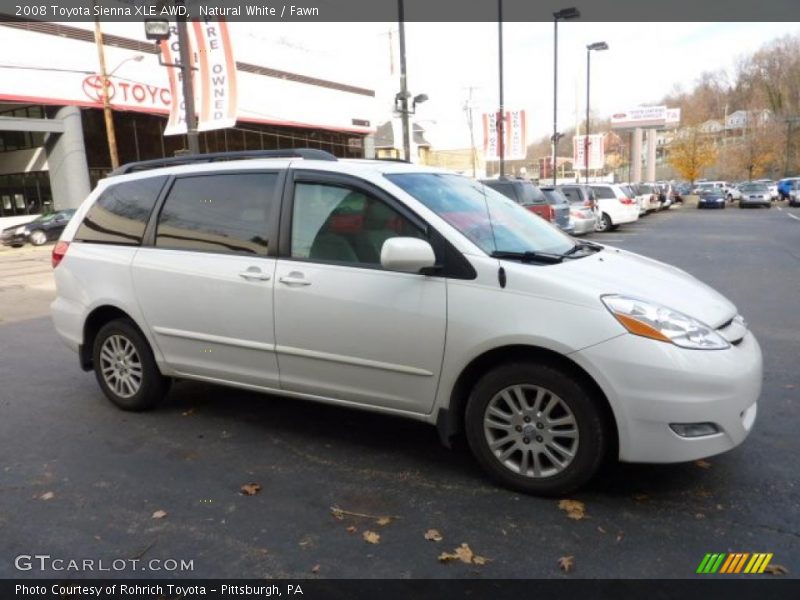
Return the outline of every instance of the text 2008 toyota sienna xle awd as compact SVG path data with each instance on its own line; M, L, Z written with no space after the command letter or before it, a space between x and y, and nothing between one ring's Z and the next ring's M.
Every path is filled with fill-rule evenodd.
M111 401L127 411L151 408L164 396L173 378L186 378L404 416L436 424L444 440L463 431L478 462L497 480L517 490L540 494L561 494L589 481L609 452L623 461L662 463L693 460L729 450L742 442L753 426L763 376L760 348L733 303L682 270L612 247L573 240L504 196L465 177L405 163L355 160L340 161L321 151L298 150L188 157L128 165L100 183L71 221L52 255L58 294L51 307L56 328Z

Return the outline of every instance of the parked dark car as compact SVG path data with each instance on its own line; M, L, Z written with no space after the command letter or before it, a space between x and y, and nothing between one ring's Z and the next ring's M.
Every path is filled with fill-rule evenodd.
M525 208L566 231L570 230L570 215L569 204L551 204L541 189L528 180L515 178L505 178L480 180L483 184L515 201Z
M0 234L0 243L8 246L19 247L28 242L37 246L42 245L49 241L58 239L72 216L76 212L74 208L41 215L32 221L4 229Z
M722 190L717 191L704 191L699 197L697 207L698 209L705 208L712 208L725 209L726 205L726 196Z
M550 186L544 187L539 188L544 194L548 202L556 213L557 224L565 233L573 234L575 229L575 225L573 221L570 217L571 209L570 203L566 196L556 187ZM567 210L566 225L563 224L560 218L560 213L565 206Z

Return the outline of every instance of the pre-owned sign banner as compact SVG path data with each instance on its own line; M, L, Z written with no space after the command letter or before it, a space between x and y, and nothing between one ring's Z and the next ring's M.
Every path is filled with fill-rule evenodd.
M198 130L203 131L232 127L236 124L237 96L236 65L233 55L231 42L226 22L221 21L194 21L187 31L191 48L190 56L196 112L198 117ZM172 103L169 120L164 135L184 134L187 130L185 119L185 104L180 70L173 67L166 67L169 71L169 79L172 96L176 101ZM179 47L176 28L174 28L170 41L161 42L162 58L166 64L179 64Z
M527 150L526 139L526 119L524 110L505 111L503 123L503 148L504 159L511 160L525 159ZM498 135L499 129L498 125L499 117L499 112L495 113L486 113L482 115L484 135L484 153L486 161L497 161L500 157L500 147L501 141Z
M605 162L603 138L604 134L595 134L588 136L588 143L585 135L574 136L573 141L573 165L576 170L585 170L586 166L586 151L588 145L588 168L596 170L603 168Z

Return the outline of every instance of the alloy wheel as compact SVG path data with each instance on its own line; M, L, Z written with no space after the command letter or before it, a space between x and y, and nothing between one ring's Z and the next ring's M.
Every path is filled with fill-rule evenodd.
M485 410L483 428L487 443L494 456L503 466L516 474L535 479L546 478L559 474L569 467L578 452L579 436L577 420L567 404L553 392L537 385L522 384L506 387L492 397Z
M110 336L103 342L100 352L100 366L102 375L105 382L112 391L121 398L130 398L136 394L141 387L143 378L143 369L140 357L133 343L123 335L115 334Z

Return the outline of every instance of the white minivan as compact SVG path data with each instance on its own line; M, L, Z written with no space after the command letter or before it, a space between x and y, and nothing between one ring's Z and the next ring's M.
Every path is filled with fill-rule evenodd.
M463 432L478 462L501 484L533 494L563 494L589 481L606 458L653 463L688 461L730 450L745 440L755 420L762 379L760 347L733 303L682 270L614 247L574 240L508 198L470 179L440 170L398 162L338 159L317 149L188 156L126 165L99 183L70 222L52 253L58 295L51 307L55 328L108 398L121 409L137 411L155 407L174 379L189 379L412 418L436 425L444 442Z
M620 185L614 184L599 184L591 183L590 186L594 189L600 214L596 230L602 232L610 231L617 228L622 224L638 221L640 214L639 204L632 193L626 193Z

